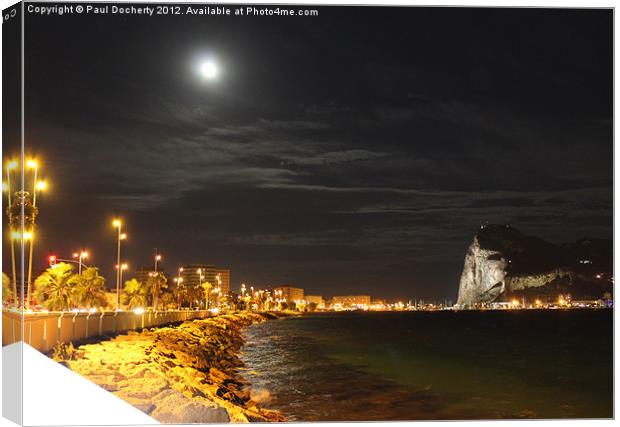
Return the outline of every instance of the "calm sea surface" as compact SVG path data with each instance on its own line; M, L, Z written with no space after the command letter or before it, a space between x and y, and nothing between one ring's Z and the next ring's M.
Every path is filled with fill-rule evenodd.
M306 421L329 420L419 420L428 419L613 417L613 330L611 310L546 311L351 313L326 313L266 322L246 328L242 358L246 365L243 374L251 384L254 396L265 407L282 411L293 420Z

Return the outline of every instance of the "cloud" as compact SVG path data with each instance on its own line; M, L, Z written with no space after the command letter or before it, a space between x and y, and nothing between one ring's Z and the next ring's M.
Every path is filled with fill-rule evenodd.
M367 150L354 149L342 151L319 153L315 155L305 156L294 156L286 155L282 156L285 164L310 165L324 165L359 162L371 160L391 155L388 153L375 152Z

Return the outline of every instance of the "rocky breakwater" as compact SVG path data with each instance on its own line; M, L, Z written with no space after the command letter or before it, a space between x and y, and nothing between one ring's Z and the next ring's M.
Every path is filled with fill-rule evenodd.
M466 253L464 265L460 281L457 306L463 308L471 307L481 304L508 300L514 297L539 298L537 297L554 298L559 294L570 294L574 298L600 298L606 292L610 291L612 283L613 252L611 240L597 239L582 239L573 243L557 245L536 237L526 235L508 225L484 225L476 234Z
M284 416L277 412L259 408L252 399L246 383L237 371L243 365L237 355L243 343L241 329L251 324L275 318L274 314L260 313L237 313L201 320L187 321L180 325L127 333L96 344L85 344L75 348L71 346L57 349L52 356L72 370L87 378L163 423L204 423L285 421Z

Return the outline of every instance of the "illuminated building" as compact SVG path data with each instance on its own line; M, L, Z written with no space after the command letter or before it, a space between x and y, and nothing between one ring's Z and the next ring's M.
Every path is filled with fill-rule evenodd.
M281 292L280 298L284 299L287 303L289 302L293 302L297 301L304 300L304 289L300 288L293 287L288 285L282 285L284 286L274 287L274 291L279 293Z
M325 302L322 296L316 295L306 295L305 298L309 305L311 303L316 303L317 308L325 308Z
M231 274L229 269L219 268L212 264L191 264L182 266L183 269L180 274L183 280L182 282L185 286L194 287L201 283L209 282L214 287L220 287L223 295L228 293L230 290L230 276ZM218 273L220 281L218 283Z
M334 296L332 300L332 306L335 307L349 308L362 307L368 307L371 303L371 299L370 295L349 295L347 296Z
M215 279L214 286L219 286L221 290L222 295L227 295L230 291L230 269L216 268L214 271L214 275ZM217 278L218 274L220 279L219 284Z

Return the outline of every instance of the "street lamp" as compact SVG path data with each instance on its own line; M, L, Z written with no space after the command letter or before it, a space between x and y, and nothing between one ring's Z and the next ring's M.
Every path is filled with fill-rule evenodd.
M120 265L121 251L121 240L124 240L126 238L126 234L121 232L122 227L122 223L120 219L116 219L113 221L113 225L117 230L117 264L116 291L117 295L116 302L116 309L118 310L120 306L120 286L122 279L122 269L117 267Z
M11 230L10 235L11 260L12 268L13 296L16 309L18 306L17 292L16 273L15 250L15 243L14 230ZM6 171L7 176L6 187L8 204L9 208L12 206L12 202L11 197L12 193L10 176L13 169L17 168L17 163L15 160L7 162ZM15 220L12 215L10 210L8 211L9 219L9 223L10 227L15 226L14 222Z
M157 272L158 260L159 262L162 258L161 254L159 254L158 255L157 250L155 250L154 263L154 271Z
M210 292L215 295L215 303L216 307L219 307L220 289L219 287L216 287ZM210 304L209 307L207 308L210 308Z
M84 250L83 250L78 253L79 252L77 252L73 254L73 258L77 258L79 267L78 268L78 274L81 274L83 264L82 260L88 258L88 252Z
M128 264L126 263L124 263L120 265L120 269L118 263L116 266L119 277L119 280L122 281L122 277L123 271L128 269ZM117 311L119 307L118 306L118 298L117 301Z
M217 298L216 303L219 308L220 303L221 287L221 283L222 283L221 279L221 275L219 272L216 276L216 278L218 285L216 289L217 289Z
M31 219L31 227L34 232L35 220L37 212L36 205L37 191L43 191L46 187L45 182L40 182L37 180L38 174L38 163L33 159L29 159L26 163L27 168L33 170L33 188L32 203L33 211ZM31 299L32 279L32 260L33 256L34 240L31 232L31 236L29 244L29 256L28 271L27 294L26 304L29 304Z
M9 231L11 251L11 259L13 278L13 293L16 307L19 306L17 295L17 274L15 256L15 240L19 239L21 246L21 250L25 249L26 240L28 240L29 247L26 289L27 295L22 294L21 298L27 307L31 299L32 281L32 264L34 245L34 234L35 222L38 211L36 204L36 200L37 192L44 189L46 185L41 185L37 179L38 175L38 166L36 161L31 159L22 165L21 180L22 184L17 192L13 196L11 185L11 172L19 167L18 161L13 160L6 163L6 182L3 182L3 189L7 194L8 207L7 212L9 223ZM25 168L32 169L34 173L32 184L32 192L26 191L23 185L24 171Z
M209 309L208 308L210 303L210 299L208 291L206 292L205 292L207 297L206 306L205 308ZM202 287L203 287L203 283L204 277L202 274L199 277L199 286Z

